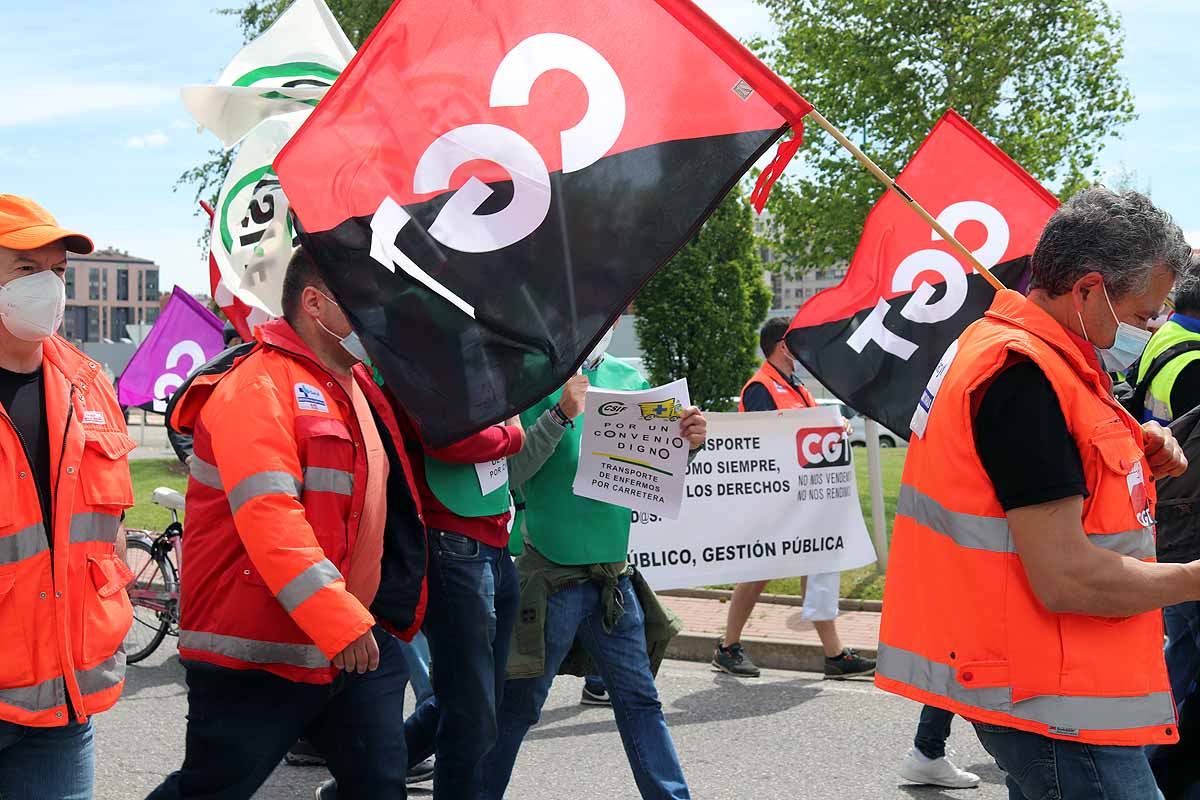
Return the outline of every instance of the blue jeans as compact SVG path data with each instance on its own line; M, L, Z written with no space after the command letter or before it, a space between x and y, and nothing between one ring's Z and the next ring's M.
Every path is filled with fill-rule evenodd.
M1149 800L1162 799L1143 748L1130 746L1100 746L1055 739L1028 732L980 723L974 723L980 742L1005 773L1010 800Z
M27 800L92 800L94 779L93 733L91 722L55 727L27 727L0 720L0 798Z
M1192 601L1164 608L1163 613L1167 640L1165 656L1173 696L1178 710L1180 742L1174 745L1153 746L1146 748L1152 768L1164 793L1171 799L1200 800L1200 700L1196 699L1197 679L1200 674L1200 602Z
M415 695L415 701L418 706L434 695L430 674L430 667L431 657L428 641L424 634L418 631L411 642L399 641L400 649L408 668L409 679Z
M537 722L555 675L577 636L597 666L610 695L616 723L641 796L647 800L680 800L691 798L665 720L646 651L643 612L627 576L619 580L625 612L610 633L603 630L599 583L589 581L563 588L548 598L545 624L545 673L538 678L508 680L500 710L499 739L485 762L483 800L500 800L508 785L518 750L529 728Z
M235 670L187 661L188 711L184 764L149 795L148 800L174 800L178 798L203 798L207 800L248 800L269 776L294 741L303 734L325 757L343 800L367 800L406 797L407 754L403 735L399 735L408 670L396 639L377 627L374 632L380 651L379 669L365 674L341 672L332 684L321 685L292 682L261 670Z
M428 531L429 550L428 587L429 595L424 627L434 665L433 678L435 695L420 704L404 725L412 762L418 763L437 751L433 789L438 800L476 800L482 784L484 758L496 740L498 706L504 691L505 672L519 600L519 587L516 569L506 549L495 548L458 533L433 529Z
M915 748L928 758L937 759L944 757L946 753L946 743L950 735L954 713L929 705L925 705L922 709L916 735L914 741Z

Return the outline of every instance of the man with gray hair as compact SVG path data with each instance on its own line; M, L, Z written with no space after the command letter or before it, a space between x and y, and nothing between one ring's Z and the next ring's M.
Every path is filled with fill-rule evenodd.
M984 318L970 326L944 356L917 409L898 505L881 629L876 683L882 688L972 719L980 741L1005 772L1010 799L1129 800L1160 797L1142 746L1176 741L1176 717L1162 651L1162 606L1200 598L1200 563L1160 564L1154 561L1155 477L1182 475L1187 463L1177 442L1159 423L1134 420L1113 398L1107 372L1125 370L1141 353L1150 334L1146 330L1190 256L1190 249L1172 219L1137 192L1118 194L1096 186L1073 197L1049 220L1032 257L1031 294L1001 291Z

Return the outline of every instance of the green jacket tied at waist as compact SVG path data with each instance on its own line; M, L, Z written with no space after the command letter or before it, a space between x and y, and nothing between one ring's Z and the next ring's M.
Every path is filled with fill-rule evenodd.
M524 553L516 561L521 588L520 603L507 668L507 678L534 678L545 673L545 644L544 627L548 598L563 588L590 580L602 583L601 607L604 615L603 625L609 632L624 613L618 582L622 576L629 576L636 596L644 611L646 646L652 671L656 674L671 639L683 629L682 620L662 604L641 575L625 562L570 566L554 564L527 543ZM582 643L577 638L557 673L584 676L597 672Z

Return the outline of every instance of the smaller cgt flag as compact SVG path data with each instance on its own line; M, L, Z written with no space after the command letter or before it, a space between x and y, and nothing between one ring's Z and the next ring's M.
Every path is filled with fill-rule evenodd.
M855 409L908 439L912 417L922 393L941 357L969 324L981 317L994 297L994 289L891 190L878 201L869 214L844 282L811 298L798 312L787 335L788 348L823 385ZM1027 263L1046 221L1060 205L1057 199L957 113L948 109L896 180L1008 287L1024 292L1028 286Z
M300 222L299 232L386 381L434 447L447 444L529 407L562 386L644 283L687 241L748 169L791 127L796 131L754 194L758 205L799 140L800 122L812 107L688 0L524 0L518 3L481 3L476 0L406 0L395 4L336 84L275 161L276 172Z

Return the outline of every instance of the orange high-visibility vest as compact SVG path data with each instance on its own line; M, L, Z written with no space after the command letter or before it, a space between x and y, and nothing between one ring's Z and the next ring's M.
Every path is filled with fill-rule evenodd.
M0 472L8 489L0 510L0 720L27 726L50 727L71 723L67 699L77 721L110 708L121 695L126 661L120 647L132 621L132 608L124 588L133 575L114 552L122 511L134 504L127 455L134 447L111 385L96 363L61 338L51 337L43 343L43 379L45 410L51 447L51 546L36 483L24 446L8 414L0 410Z
M807 408L816 406L815 400L804 386L795 386L769 362L764 362L757 371L743 387L739 400L738 411L744 413L744 397L746 389L757 382L769 391L777 409L782 410L797 408Z
M1054 389L1081 458L1088 491L1080 522L1093 545L1146 561L1154 561L1153 505L1155 498L1138 423L1111 397L1102 373L1091 366L1064 328L1040 308L1016 292L1001 291L986 316L963 332L940 385L932 382L920 405L929 412L922 434L916 421L900 490L883 607L876 684L881 688L981 722L1097 745L1141 745L1177 741L1176 717L1163 656L1163 625L1159 610L1119 619L1047 611L1032 591L999 501L975 449L973 415L990 381L1013 360L1030 359L1044 372ZM1032 438L1024 444L1032 450L1043 445Z

